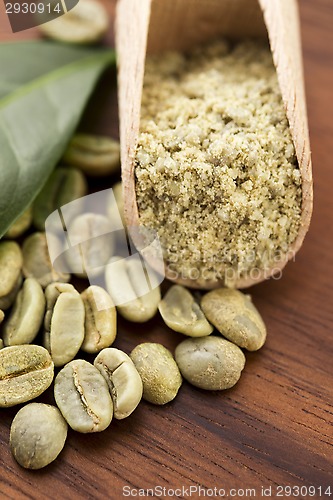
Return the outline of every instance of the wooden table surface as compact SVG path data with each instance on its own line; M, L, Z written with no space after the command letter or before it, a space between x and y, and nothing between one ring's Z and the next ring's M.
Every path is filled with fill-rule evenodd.
M333 185L332 150L333 124L333 0L300 0L305 67L305 75L314 168L315 192L315 206L311 229L295 262L288 265L281 280L265 282L250 291L268 326L268 341L259 353L246 354L247 364L241 380L234 389L224 392L204 392L184 383L176 400L164 407L156 407L145 402L126 420L113 422L105 432L93 435L81 435L71 431L65 448L56 462L39 472L31 472L21 469L12 458L8 444L10 423L17 409L1 410L0 427L0 498L50 498L54 499L99 498L119 499L132 488L132 498L142 489L162 487L169 489L195 487L225 489L225 494L237 498L245 497L248 488L247 498L261 497L261 488L271 488L271 498L287 498L288 491L283 492L284 486L304 486L302 491L293 490L292 498L311 498L312 486L316 487L314 498L331 498L324 492L330 484L333 496L333 311L333 276L332 253L333 199L331 191ZM157 341L172 349L182 337L167 330L159 318L142 326L121 321L115 346L129 352L138 342ZM117 134L115 89L105 92L105 84L91 103L83 121L83 129L108 131ZM31 30L15 36L0 32L0 39L34 38L37 31ZM190 490L174 492L181 498L187 498ZM112 17L115 1L107 0ZM192 490L192 498L199 498L199 493ZM51 402L51 395L39 399ZM105 113L105 105L110 106L110 113Z

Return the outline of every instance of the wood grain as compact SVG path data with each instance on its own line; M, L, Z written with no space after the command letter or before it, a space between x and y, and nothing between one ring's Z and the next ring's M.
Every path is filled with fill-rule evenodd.
M131 417L123 421L114 421L106 431L98 435L81 435L70 431L67 446L57 461L41 472L29 472L21 469L12 458L8 445L10 423L18 408L1 410L0 437L0 498L25 499L121 499L123 487L147 488L159 485L169 488L199 485L208 488L250 488L256 488L256 497L260 497L261 486L273 487L272 498L278 498L274 492L276 485L333 486L333 372L332 368L333 352L333 273L332 248L333 198L331 192L333 181L332 159L333 111L332 91L333 87L333 5L331 0L300 0L305 70L305 77L315 180L315 207L310 231L294 263L289 263L280 280L270 280L251 289L254 301L266 321L269 333L267 343L261 352L247 354L247 364L241 380L234 389L221 393L210 393L198 390L185 383L175 401L165 407L159 408L143 402ZM129 352L138 342L157 340L173 350L182 337L167 330L159 319L140 326L121 321L115 345ZM107 78L101 86L99 94L92 100L82 125L83 129L117 133L115 91ZM38 400L52 402L52 394L48 393ZM37 35L32 30L19 36L31 37ZM115 2L107 0L111 13ZM305 495L297 495L293 498L311 498ZM9 35L0 34L3 39Z

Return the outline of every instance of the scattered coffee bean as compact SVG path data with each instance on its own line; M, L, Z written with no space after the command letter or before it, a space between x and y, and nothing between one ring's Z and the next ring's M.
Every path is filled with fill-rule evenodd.
M176 361L184 378L193 385L202 389L211 390L221 390L230 388L236 384L245 365L245 357L241 349L232 343L219 337L213 336L198 338L186 339L177 346L175 353Z
M161 297L160 287L153 282L154 273L150 270L149 274L150 280L148 284L143 265L139 257L134 257L123 259L120 257L113 257L110 260L105 272L106 287L116 306L119 313L126 319L130 321L140 323L145 322L152 318L156 313Z
M8 407L28 401L37 397L45 391L49 387L52 382L54 373L54 366L51 358L47 350L40 346L36 345L24 345L7 347L0 350L0 407Z
M71 272L80 277L86 277L93 278L103 273L106 265L114 251L114 246L113 227L111 221L106 217L102 215L91 213L84 213L73 220L69 227L69 234L72 247L65 254L68 265Z
M120 171L120 146L119 141L107 137L84 134L76 134L70 142L67 150L64 155L64 162L80 169L87 175L92 176L103 176L112 174Z
M86 361L82 360L74 360L69 363L60 371L56 377L54 387L54 393L56 402L62 414L72 429L79 432L86 433L103 431L111 423L113 411L113 406L107 383L98 369Z
M54 269L49 255L47 239L45 233L38 232L31 235L25 239L22 249L23 255L23 273L26 278L35 278L40 283L43 288L47 287L51 282L66 282L70 280L70 275L65 273L59 272ZM60 243L54 234L49 234L48 237L53 248L58 248Z
M48 286L45 291L47 310L45 317L44 324L45 329L44 336L44 345L50 353L56 367L63 366L74 358L82 345L84 338L84 333L85 311L83 301L80 295L72 285L60 283L53 283Z
M45 229L45 222L47 218L51 213L73 201L86 195L87 191L87 183L83 173L74 168L58 167L51 175L42 190L33 203L33 223L37 230L44 231ZM69 216L67 211L66 216L66 223L68 223ZM72 217L76 215L74 206Z
M27 278L17 296L13 307L10 314L3 327L3 338L5 345L10 346L14 345L29 344L34 340L39 330L43 320L45 308L45 299L42 287L34 278Z
M89 353L96 353L109 346L113 343L116 337L117 329L117 324L116 309L112 300L108 293L103 288L96 286L91 286L81 293L81 297L83 301L85 309L85 334L83 343L81 347L82 350Z
M67 437L67 424L60 412L56 407L50 405L38 403L30 403L19 410L12 423L10 431L10 445L12 453L17 462L23 467L29 469L40 469L46 466L56 459L63 448Z
M213 330L213 326L209 324L197 302L195 300L192 294L185 288L179 285L173 285L167 292L163 299L159 304L158 308L161 315L167 326L176 331L192 337L202 337L211 334Z
M175 361L170 351L160 344L154 343L143 343L135 347L130 356L135 366L141 377L143 384L143 398L148 401L154 404L161 405L168 403L175 398L182 383L182 377Z
M237 345L250 351L255 351L261 348L265 342L266 338L266 327L261 317L252 302L250 297L234 289L221 288L207 293L202 299L201 306L207 318L218 330L222 335Z
M24 211L22 215L17 218L16 220L7 231L4 237L8 239L15 239L17 238L26 232L30 227L32 223L32 208L31 206L26 210Z
M105 379L108 385L113 402L114 412L115 419L123 419L129 416L135 409L142 398L143 386L141 378L134 364L129 356L120 350L113 348L108 348L101 351L96 358L94 362L95 367L99 370Z
M10 307L15 298L21 283L22 255L19 245L13 241L2 241L0 244L0 309L4 310Z
M109 26L109 20L107 12L101 4L93 0L80 0L80 2L71 10L64 15L41 25L40 29L43 35L60 42L79 44L90 44L100 41L107 31Z
M22 274L20 274L13 289L12 290L9 294L5 296L0 298L0 307L4 310L6 310L10 308L14 302L18 293L22 286L23 279Z

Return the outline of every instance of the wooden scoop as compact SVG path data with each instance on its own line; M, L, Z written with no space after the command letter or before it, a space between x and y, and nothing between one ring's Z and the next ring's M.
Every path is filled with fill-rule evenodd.
M282 269L301 247L311 219L313 199L311 156L305 98L298 7L295 0L119 0L116 21L116 45L118 57L119 102L122 172L125 207L125 219L128 226L135 226L139 225L139 220L135 189L134 162L140 123L140 112L146 53L154 53L168 49L182 51L221 36L236 39L248 37L268 38L289 123L302 178L302 213L299 233L284 259L274 264L274 268L261 272L254 278L242 278L233 284L238 288L244 288L260 282ZM173 280L190 287L211 289L225 285L220 281L206 281L203 286L194 280ZM147 260L154 268L154 256ZM172 279L166 265L166 278Z

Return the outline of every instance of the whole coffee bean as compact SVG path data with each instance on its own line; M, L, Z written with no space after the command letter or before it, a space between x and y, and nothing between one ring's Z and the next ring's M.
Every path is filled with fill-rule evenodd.
M85 0L79 2L75 7L64 15L41 25L40 29L44 35L54 40L67 43L84 44L94 43L100 40L108 30L109 24L109 20L107 12L102 4L93 0Z
M118 349L112 348L106 348L99 353L94 362L95 367L99 370L105 379L108 385L113 402L114 412L115 419L123 419L129 416L135 410L142 398L143 386L141 378L132 361L128 355Z
M10 307L16 295L18 286L20 286L21 272L23 260L22 259L22 254L19 246L16 242L10 241L1 241L0 244L0 308L4 310Z
M0 407L8 407L28 401L37 397L45 391L49 387L52 382L54 373L54 366L51 358L47 350L40 346L34 345L16 346L6 347L0 351Z
M112 233L113 229L111 221L106 217L102 215L91 213L84 213L73 220L69 227L69 234L72 247L65 253L66 258L70 271L80 277L89 277L90 279L103 273L106 265L114 251L114 237Z
M56 402L62 414L72 429L79 432L86 433L102 431L107 428L112 419L113 409L112 401L106 381L97 368L86 361L76 359L67 364L56 376L54 387L54 393Z
M197 302L195 300L192 294L185 288L179 285L173 285L167 292L162 301L160 302L158 307L161 315L167 326L176 331L192 337L202 337L211 334L213 330L213 326L209 324Z
M21 289L23 280L22 274L20 274L12 290L9 294L5 296L0 298L0 307L4 310L6 310L10 308L14 302L20 289Z
M96 353L109 346L113 343L116 337L117 329L117 324L116 309L110 296L103 288L96 286L91 286L81 293L81 297L83 301L85 309L85 331L84 340L81 347L82 350L89 353Z
M38 230L43 231L45 230L45 222L49 215L56 210L73 201L86 195L87 193L87 183L85 177L79 170L73 168L59 167L53 171L47 182L35 200L33 206L33 221L34 225ZM68 221L68 213L67 211L66 220L66 224Z
M201 304L202 309L207 318L217 329L222 335L237 345L250 351L255 351L261 348L265 342L266 338L266 328L264 323L256 308L252 303L251 298L237 290L222 288L207 293L203 298Z
M3 338L6 346L26 344L32 343L38 333L44 317L45 307L45 299L42 287L34 278L27 278L24 283L22 288L18 294L10 314L3 327Z
M55 366L62 366L70 361L75 357L83 342L84 338L84 333L85 311L83 301L80 295L71 284L53 283L47 287L45 291L47 310L44 321L45 332L44 333L44 345L50 353Z
M120 171L120 142L108 137L83 134L76 134L70 142L67 150L64 155L64 161L70 165L78 168L88 175L95 176L103 176L112 174Z
M161 296L160 287L154 283L154 273L150 270L149 274L150 282L148 285L143 265L139 257L134 257L123 259L120 257L113 257L110 260L105 272L106 287L117 308L118 312L127 320L138 323L145 322L152 318L156 313Z
M241 349L232 343L219 337L213 336L199 338L187 339L179 344L176 349L175 354L176 361L184 378L193 385L202 389L211 390L221 390L230 388L236 384L245 365L245 357Z
M24 211L22 215L17 218L16 220L7 231L4 237L8 239L13 239L17 238L27 231L30 227L32 223L32 207L30 206L29 208Z
M49 255L47 239L45 233L37 232L25 239L22 249L23 255L23 273L26 278L35 278L40 283L43 288L47 287L51 282L66 282L70 280L70 275L65 273L59 272L54 269ZM49 234L48 236L53 248L58 248L60 243L55 235Z
M182 378L176 363L170 351L160 344L154 343L142 343L133 349L130 356L135 366L141 377L143 384L143 398L148 401L154 404L161 405L168 403L175 398L182 383Z
M51 325L51 321L54 307L59 296L62 293L68 292L69 293L77 293L73 285L68 283L52 283L47 287L45 291L46 303L46 311L44 321L44 326L45 330L50 331Z
M50 405L38 403L30 403L19 410L12 423L10 431L10 445L12 453L17 462L23 467L29 469L40 469L46 466L55 460L64 447L67 436L67 424L60 412L56 407Z

